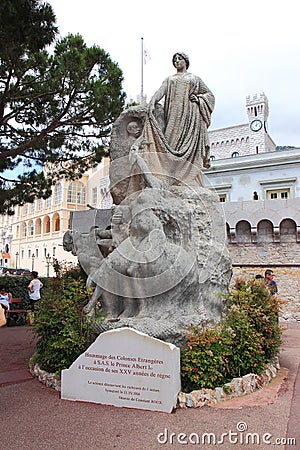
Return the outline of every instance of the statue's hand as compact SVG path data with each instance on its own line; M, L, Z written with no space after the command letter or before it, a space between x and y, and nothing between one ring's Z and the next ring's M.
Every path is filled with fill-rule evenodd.
M129 155L129 161L131 166L133 166L137 161L138 153L138 147L133 144L130 149Z
M198 97L194 94L190 94L190 95L189 97L190 101L194 102L199 103L199 101Z
M155 103L154 101L150 101L148 108L149 113L152 113L153 114L155 110Z

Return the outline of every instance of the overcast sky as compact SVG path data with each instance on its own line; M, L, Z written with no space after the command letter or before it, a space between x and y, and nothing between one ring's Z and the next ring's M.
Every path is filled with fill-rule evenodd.
M141 37L144 37L144 46L152 58L144 67L144 92L149 100L167 76L173 73L172 56L177 51L182 51L188 54L190 59L190 72L200 76L217 98L212 120L211 130L248 122L245 106L246 96L264 92L269 99L269 110L268 127L270 135L277 145L287 145L300 146L300 45L298 0L254 0L250 1L236 0L148 0L48 0L55 12L60 33L63 37L69 33L80 33L88 45L96 44L106 50L123 71L124 79L123 87L128 99L136 99L141 90Z

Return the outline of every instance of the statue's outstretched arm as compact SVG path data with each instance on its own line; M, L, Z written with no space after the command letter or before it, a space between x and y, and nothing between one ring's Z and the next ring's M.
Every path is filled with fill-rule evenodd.
M137 164L139 167L148 186L151 188L159 189L163 187L163 183L157 178L152 174L145 161L138 153L139 146L135 145L134 143L131 147L129 154L129 160L131 165Z

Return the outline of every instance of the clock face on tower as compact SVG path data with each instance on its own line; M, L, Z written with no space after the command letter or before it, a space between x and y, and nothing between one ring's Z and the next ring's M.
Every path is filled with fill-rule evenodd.
M261 120L257 119L256 119L251 122L250 127L252 131L258 131L262 128L262 124Z

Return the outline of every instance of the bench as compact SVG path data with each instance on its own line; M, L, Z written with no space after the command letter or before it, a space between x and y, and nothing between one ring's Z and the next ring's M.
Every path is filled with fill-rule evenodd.
M10 308L7 312L7 326L18 325L24 325L26 324L26 320L27 310L25 310L23 306L23 302L22 298L12 298L10 302Z

